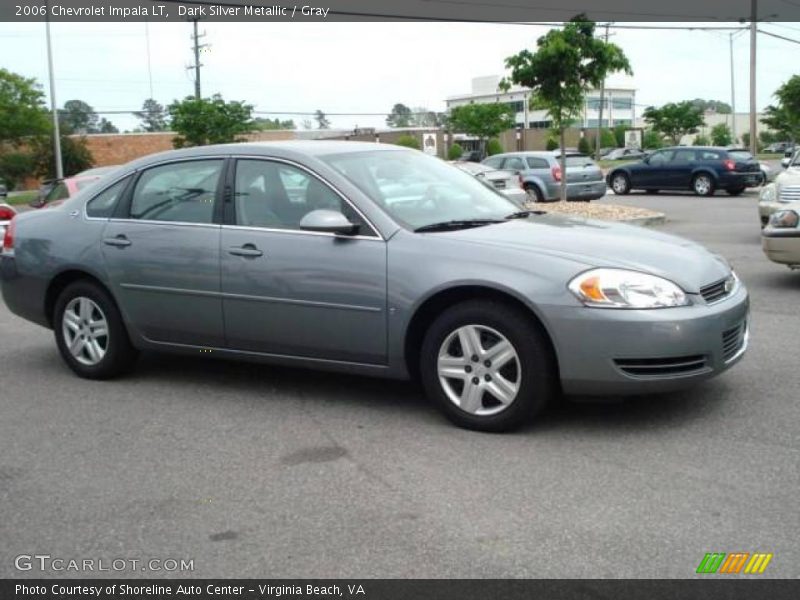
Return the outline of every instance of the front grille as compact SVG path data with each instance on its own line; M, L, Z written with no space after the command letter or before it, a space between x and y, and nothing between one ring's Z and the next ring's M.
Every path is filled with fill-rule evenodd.
M618 368L626 374L637 377L649 377L653 378L692 374L703 371L707 368L707 358L702 355L693 355L693 356L657 358L615 359L614 362Z
M782 186L779 199L783 202L787 202L800 201L800 185L790 185L788 186Z
M742 348L745 342L747 326L745 322L738 325L723 332L722 337L722 342L723 360L728 361L732 359Z
M712 303L721 300L727 296L728 296L732 288L726 288L727 279L724 279L700 288L700 293L701 295L707 303Z

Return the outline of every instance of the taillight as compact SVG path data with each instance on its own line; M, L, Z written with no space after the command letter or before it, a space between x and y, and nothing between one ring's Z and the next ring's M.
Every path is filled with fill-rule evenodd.
M0 205L0 221L7 221L12 219L16 215L16 211L11 206L7 205Z
M4 237L3 242L3 251L9 251L13 250L14 244L14 238L16 223L14 219L12 219L6 228Z
M734 161L730 159L728 159L723 161L723 164L726 170L733 171L735 170L735 166L736 166Z
M551 168L551 174L554 180L558 182L560 182L562 178L562 174L561 167L557 165Z

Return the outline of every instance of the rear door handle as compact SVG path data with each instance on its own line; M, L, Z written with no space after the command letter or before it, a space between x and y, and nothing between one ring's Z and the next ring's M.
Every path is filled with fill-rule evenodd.
M237 256L247 257L252 258L258 257L263 255L263 252L256 247L255 245L251 244L245 244L240 247L230 247L228 250L229 254Z
M120 235L113 237L103 239L104 244L117 247L126 247L131 245L133 243L124 235L120 234Z

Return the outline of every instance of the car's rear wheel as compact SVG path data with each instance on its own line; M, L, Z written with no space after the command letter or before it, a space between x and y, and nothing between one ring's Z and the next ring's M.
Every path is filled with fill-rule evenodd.
M524 185L524 189L528 195L528 200L532 202L544 202L544 197L542 193L539 189L535 184L528 183Z
M736 196L740 195L745 191L745 187L738 187L736 188L730 188L726 190L727 193L732 196Z
M65 362L79 376L92 379L105 379L120 375L132 367L138 354L131 344L120 314L113 300L106 291L97 284L87 281L78 281L67 286L57 298L53 318L53 327L58 348Z
M631 189L630 180L628 176L624 173L615 173L611 179L611 187L615 194L620 195L624 195L629 193Z
M545 335L532 319L521 310L493 301L468 301L450 308L437 318L426 333L420 357L420 371L423 384L429 397L435 401L450 420L459 426L471 429L496 432L514 429L532 419L556 394L557 387L554 360Z
M710 196L714 194L715 188L714 182L710 175L703 173L696 175L692 181L692 188L695 193L700 196Z

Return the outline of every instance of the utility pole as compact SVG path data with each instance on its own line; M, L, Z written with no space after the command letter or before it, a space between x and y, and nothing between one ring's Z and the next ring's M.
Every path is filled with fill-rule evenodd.
M191 36L193 40L194 64L186 69L194 69L195 73L195 97L197 100L201 99L201 91L200 68L203 66L200 62L200 53L201 49L208 46L208 44L200 44L199 42L200 38L205 36L205 33L201 34L198 33L198 19L193 19L193 35Z
M63 165L60 138L60 131L57 106L55 84L50 31L50 21L48 16L46 19L46 40L48 63L51 109L53 121L55 174L57 179L63 179ZM46 12L49 16L49 5Z
M600 91L599 106L598 121L596 133L596 159L598 162L601 158L601 137L603 113L605 90L605 77L601 83ZM605 28L605 42L607 43L609 39L609 31L610 23L606 23Z
M730 72L731 94L731 103L732 121L731 130L734 143L736 143L737 137L736 111L735 104L735 90L734 67L733 42L733 32L729 32L730 58Z
M750 146L750 150L754 157L757 153L757 137L756 130L757 126L756 105L756 46L757 30L756 26L757 22L757 0L751 0L750 46Z

